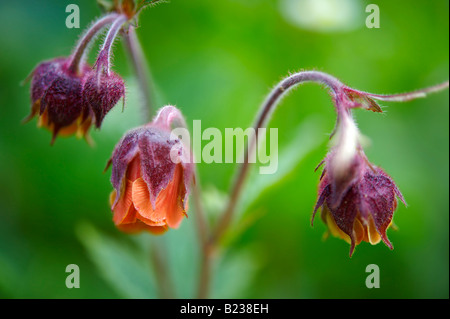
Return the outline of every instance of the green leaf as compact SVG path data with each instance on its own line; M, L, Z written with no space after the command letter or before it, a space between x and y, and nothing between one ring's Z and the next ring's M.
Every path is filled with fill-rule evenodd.
M172 229L160 236L152 236L153 244L158 247L161 256L166 264L170 287L167 290L173 293L173 298L195 298L197 291L199 271L200 257L198 238L196 231L195 218L195 211L190 210L188 213L189 218L184 220L178 229ZM135 236L135 240L142 250L149 250L149 238L144 236Z
M108 284L121 296L125 298L141 299L146 298L158 298L153 272L150 266L150 261L149 252L143 251L112 238L102 233L89 224L83 223L77 227L77 235L89 254L91 259L98 269L101 275Z
M195 213L191 210L189 214L190 218L184 220L179 229L174 229L167 233L166 239L168 260L169 264L169 272L175 285L176 298L194 298L197 292L199 274L200 256L199 243L195 221Z
M256 254L250 249L245 249L247 250L234 251L219 257L219 259L215 261L213 269L213 276L211 288L211 298L220 299L239 298L243 298L247 289L249 288L257 270Z

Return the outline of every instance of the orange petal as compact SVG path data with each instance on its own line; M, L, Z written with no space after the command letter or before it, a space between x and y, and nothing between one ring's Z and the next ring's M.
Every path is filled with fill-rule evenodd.
M51 129L49 126L48 119L48 114L47 109L39 116L37 124L38 127L45 127Z
M169 210L168 209L167 219L166 221L168 226L172 228L178 228L182 220L185 215L184 209L178 206L177 206L173 208Z
M79 138L86 136L89 129L91 125L91 119L89 118L82 122L82 116L79 116L74 122L67 126L61 127L58 131L58 136L69 136L75 134ZM39 118L37 124L38 127L43 127L51 131L54 131L54 123L49 123L48 113L47 108Z
M154 222L159 223L164 221L166 216L165 210L159 209L153 210L150 200L150 196L147 184L145 182L142 178L138 178L133 182L132 187L132 201L135 207L138 212L144 219L148 219Z
M137 221L138 214L136 210L133 205L131 205L125 217L121 222L121 224L125 224L134 223Z
M128 180L127 180L121 197L118 201L116 205L113 210L114 212L113 220L116 225L118 225L126 222L130 222L135 220L135 216L132 216L133 210L134 208L132 204L132 183ZM110 197L110 201L111 203L112 197L116 197L115 189Z
M67 126L63 127L58 131L58 135L63 136L68 136L76 133L78 129L78 122L77 124L78 119L71 124ZM53 126L53 125L54 124L50 125Z
M117 225L117 228L121 231L132 234L134 233L138 233L143 231L147 231L152 233L153 234L161 234L167 231L167 227L161 226L149 226L138 220L134 223L128 224Z
M183 205L184 193L185 195L184 186L184 182L182 181L183 175L183 170L181 165L177 165L174 173L174 177L172 181L168 184L166 195L162 204L165 205L167 214L166 215L166 221L169 227L174 228L178 228L185 214L185 211ZM162 193L166 190L164 190L160 193ZM157 202L157 208L158 206L158 200Z
M136 210L135 210L137 214L136 218L149 226L166 226L166 222L164 221L156 222L146 218L139 214L138 214Z

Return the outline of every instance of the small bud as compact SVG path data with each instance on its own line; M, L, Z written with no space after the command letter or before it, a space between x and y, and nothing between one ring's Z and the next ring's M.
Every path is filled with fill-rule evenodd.
M125 16L120 16L112 25L106 37L102 48L97 57L94 69L89 75L84 86L84 91L83 93L85 101L94 114L96 127L100 128L102 122L107 113L115 106L120 99L124 97L125 91L124 82L122 78L110 70L111 62L111 51L113 42L122 26L127 19Z
M162 233L169 228L177 228L186 214L189 189L190 183L193 176L193 168L189 160L188 152L180 140L172 140L169 126L174 117L159 116L168 112L177 116L181 116L178 110L171 106L163 108L152 122L144 126L128 131L117 145L108 165L112 163L112 173L111 180L114 190L111 194L110 199L111 208L114 214L113 221L120 230L127 232L138 232L144 230L154 233ZM170 152L174 148L178 149L178 156L174 162ZM169 119L169 122L160 123Z
M109 74L101 74L97 75L96 72L92 72L87 79L84 88L83 97L84 95L85 102L93 112L95 119L95 124L97 128L100 128L102 122L107 113L115 106L120 99L124 97L125 91L124 82L120 76L112 72Z

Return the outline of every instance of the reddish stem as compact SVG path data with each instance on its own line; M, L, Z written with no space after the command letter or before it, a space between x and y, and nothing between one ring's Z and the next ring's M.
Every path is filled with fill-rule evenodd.
M113 22L120 14L115 13L111 13L101 18L94 23L85 33L81 38L78 43L71 55L71 61L70 59L68 70L74 73L78 73L80 64L84 59L87 48L89 44L98 33L107 25Z

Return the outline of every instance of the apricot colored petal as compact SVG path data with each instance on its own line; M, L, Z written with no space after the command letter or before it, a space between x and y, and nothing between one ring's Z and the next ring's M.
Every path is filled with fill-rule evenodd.
M132 187L132 201L136 209L141 216L154 222L160 222L165 220L166 215L165 210L159 209L153 210L150 200L150 196L147 184L142 178L139 178L133 182Z
M184 198L185 188L183 180L183 167L179 164L176 168L173 181L169 185L168 189L163 191L167 191L166 200L165 204L167 209L166 221L169 227L174 228L178 228L184 216L184 212L183 202Z
M156 235L161 234L167 231L167 227L161 226L150 226L138 220L134 223L117 225L117 228L121 231L126 233L133 234L139 233L143 231L147 231L151 233Z
M132 196L131 191L132 183L128 180L126 181L125 190L121 198L116 201L116 196L117 192L114 190L110 198L110 201L114 201L116 204L112 208L114 213L113 220L116 225L120 224L124 222L124 220L129 219L128 215L132 212Z
M137 219L142 222L149 226L165 226L167 225L165 221L156 222L144 217L138 213L137 214L137 210L135 210L137 215L136 216Z

